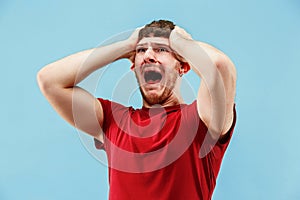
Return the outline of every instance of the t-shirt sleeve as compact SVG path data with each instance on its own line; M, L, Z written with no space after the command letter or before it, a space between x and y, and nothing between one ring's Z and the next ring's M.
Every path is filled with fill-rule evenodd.
M234 114L232 123L230 129L226 132L228 133L223 134L225 135L219 139L218 142L219 145L224 145L228 144L231 138L234 131L235 126L236 122L236 112L235 103L233 109L233 114Z
M108 100L100 98L98 98L98 100L101 104L103 112L103 121L102 130L104 135L107 127L107 120L108 122L111 117L112 109L112 102ZM101 150L105 150L105 148L104 143L95 138L94 137L94 142L95 148Z
M210 135L208 131L208 128L199 116L197 109L197 103L195 100L189 107L187 111L188 111L188 117L190 121L188 122L191 123L198 124L198 130L197 139L201 147L201 157L205 156L206 155L213 150L214 151L216 152L212 153L218 157L222 157L231 139L234 129L236 122L236 112L235 105L234 103L233 110L234 116L232 124L230 128L227 133L226 133L221 137L217 139L213 139Z
M98 101L101 103L103 112L103 123L102 128L104 134L108 126L108 124L110 121L112 114L112 101L100 98L98 98Z
M211 180L215 180L218 174L223 157L227 148L229 144L235 127L236 121L236 109L234 104L233 108L234 118L231 126L227 133L223 136L217 139L213 139L208 132L208 128L205 124L200 118L197 109L197 103L195 100L187 109L186 114L188 117L190 123L198 124L198 131L197 135L195 139L197 140L195 144L196 144L199 149L199 157L202 161L209 171L208 173L211 179Z
M221 137L216 141L213 143L217 142L217 144L222 145L226 145L230 140L232 136L233 132L236 122L236 112L235 103L232 111L234 115L232 123L230 129ZM188 111L190 119L195 120L193 121L198 121L200 125L198 126L205 126L206 129L208 129L208 128L199 116L197 109L197 101L194 101L191 105L191 106ZM211 137L210 140L213 140Z
M214 146L211 151L208 155L208 159L209 159L211 164L214 176L217 177L217 175L220 169L220 166L226 150L231 140L234 130L236 123L236 113L235 104L233 108L234 116L233 121L231 126L227 133L222 137L218 139L218 140Z
M106 138L110 139L110 131L107 130L110 128L111 124L115 122L114 117L119 116L121 116L117 114L122 113L124 113L124 111L129 109L120 104L112 101L100 98L98 98L98 100L101 104L103 112L103 118L102 129L104 136L104 143L105 143ZM94 139L95 147L98 149L105 149L105 144L103 144L102 142L96 139Z

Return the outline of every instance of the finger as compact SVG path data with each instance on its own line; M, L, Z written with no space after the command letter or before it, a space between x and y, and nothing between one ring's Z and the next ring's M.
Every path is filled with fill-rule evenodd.
M175 26L174 30L184 38L190 40L192 40L192 36L188 33L182 28L178 26Z

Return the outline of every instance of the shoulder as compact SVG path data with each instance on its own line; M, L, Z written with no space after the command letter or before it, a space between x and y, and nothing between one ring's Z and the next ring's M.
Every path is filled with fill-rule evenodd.
M110 100L102 98L97 98L98 100L101 104L103 108L103 110L114 111L121 109L126 109L131 108L133 107L127 107L123 105L120 103Z

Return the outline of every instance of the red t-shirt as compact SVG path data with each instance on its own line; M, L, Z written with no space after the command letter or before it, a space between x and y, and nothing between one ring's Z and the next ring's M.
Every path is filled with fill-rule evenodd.
M109 200L210 200L213 192L223 156L228 145L235 125L235 118L231 128L227 134L217 141L212 140L209 134L207 134L207 128L198 115L196 101L189 105L185 104L160 108L147 108L135 109L131 107L126 107L117 103L102 99L99 99L102 105L104 113L103 131L104 133L104 148L107 154L109 169L109 183L110 187L109 196Z

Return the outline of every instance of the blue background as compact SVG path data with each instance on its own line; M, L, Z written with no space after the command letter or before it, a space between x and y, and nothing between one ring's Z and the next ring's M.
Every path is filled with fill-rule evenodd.
M0 200L58 200L107 199L108 193L107 171L105 166L91 156L82 144L76 130L61 119L50 106L39 91L36 81L36 74L39 69L47 64L70 54L96 46L113 35L148 23L155 19L170 19L190 32L195 39L207 42L217 47L231 57L237 68L238 76L236 101L238 114L238 119L234 137L225 156L214 194L213 200L237 200L270 199L277 200L286 199L293 200L300 199L299 185L300 177L299 123L300 101L299 87L300 31L300 3L296 0L255 0L247 1L233 0L225 1L217 0L153 1L98 1L94 0L80 1L46 1L30 0L26 1L2 0L0 4L0 34L1 96L0 181ZM193 87L198 87L196 80Z

